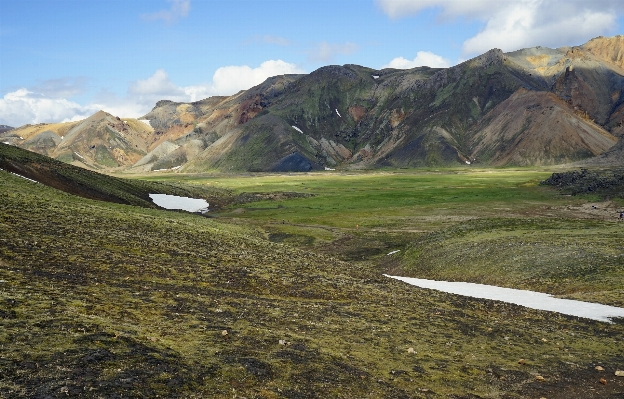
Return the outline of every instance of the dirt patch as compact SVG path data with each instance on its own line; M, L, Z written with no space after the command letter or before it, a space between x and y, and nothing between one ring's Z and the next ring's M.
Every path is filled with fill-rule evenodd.
M585 219L615 220L620 220L620 213L624 212L624 208L610 201L606 201L602 202L594 202L583 204L579 206L566 206L563 211L576 218Z
M389 121L392 128L395 128L399 124L405 119L406 115L405 111L402 109L393 109L389 117Z
M354 120L356 122L357 122L364 117L366 113L366 109L362 106L356 105L357 106L353 106L349 107L348 111L351 116Z

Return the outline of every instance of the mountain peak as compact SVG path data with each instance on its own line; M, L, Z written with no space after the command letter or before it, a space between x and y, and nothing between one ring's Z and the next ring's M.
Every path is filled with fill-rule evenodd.
M620 35L610 37L602 37L602 36L592 39L580 47L587 52L602 60L603 60L617 66L622 69L624 69L624 36Z

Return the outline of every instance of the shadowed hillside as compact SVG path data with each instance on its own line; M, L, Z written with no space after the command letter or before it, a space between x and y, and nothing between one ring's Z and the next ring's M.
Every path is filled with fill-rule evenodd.
M5 144L0 144L0 168L62 191L85 198L130 205L152 208L158 208L149 197L150 193L156 193L205 198L217 204L221 203L231 195L227 190L191 187L183 187L140 180L128 180L102 174L82 168L64 163L36 153Z

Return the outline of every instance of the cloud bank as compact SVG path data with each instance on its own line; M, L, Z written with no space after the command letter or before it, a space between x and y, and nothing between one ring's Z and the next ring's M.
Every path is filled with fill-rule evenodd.
M451 62L447 59L428 51L419 51L414 59L410 60L400 57L395 58L381 68L409 69L422 66L428 66L434 68L445 68L451 66Z
M69 121L86 118L98 110L90 106L82 106L79 104L63 98L54 98L23 88L6 94L0 100L0 124L16 127L29 123Z
M386 14L392 18L399 18L415 14L426 9L438 9L441 22L459 17L482 21L485 25L478 33L463 43L462 52L463 56L474 56L485 52L493 48L499 48L505 51L512 51L522 48L539 45L551 47L580 44L594 37L612 32L615 28L618 15L624 14L624 3L620 0L519 0L513 1L483 0L460 1L456 0L377 0L377 3Z
M181 102L197 101L215 95L231 95L241 90L248 89L261 83L269 77L279 75L305 73L305 71L296 65L280 60L268 60L254 68L245 65L239 66L225 66L216 70L210 82L203 84L187 86L179 86L172 82L165 70L160 69L146 79L137 80L129 84L126 95L122 97L105 90L96 95L94 100L84 106L66 98L78 93L82 80L61 79L49 81L29 88L22 88L6 94L0 100L0 123L15 127L21 126L28 123L57 122L77 120L85 118L101 109L114 115L124 117L138 117L150 111L157 101L164 99Z

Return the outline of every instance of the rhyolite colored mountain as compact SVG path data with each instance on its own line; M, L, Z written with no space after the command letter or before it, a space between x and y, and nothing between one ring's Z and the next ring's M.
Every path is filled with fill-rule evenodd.
M387 69L377 70L356 65L326 66L306 75L284 75L270 78L260 85L228 97L213 97L191 103L161 101L141 119L148 120L152 128L135 129L134 133L124 133L120 127L131 127L101 112L72 127L72 141L60 141L47 130L27 138L17 129L6 133L12 136L12 143L57 157L85 157L95 168L115 167L136 172L174 168L192 173L211 170L232 171L310 171L326 167L359 168L437 166L479 163L483 165L542 165L566 163L589 159L609 151L624 133L624 36L596 38L581 46L554 49L537 47L506 53L496 49L450 68L440 69L422 67L406 70ZM619 157L606 158L618 163Z
M85 120L65 123L26 125L12 130L0 135L0 141L49 156L62 161L94 169L109 169L130 167L143 157L149 150L149 145L156 140L154 136L154 130L149 124L130 118L121 119L105 112L99 111Z

